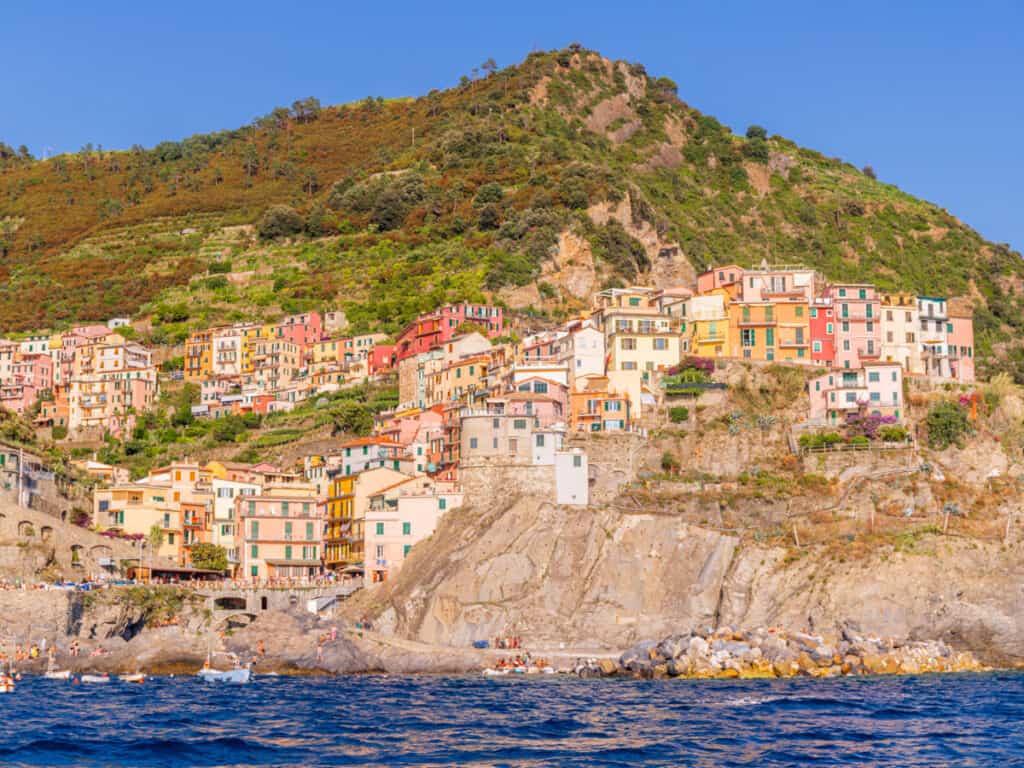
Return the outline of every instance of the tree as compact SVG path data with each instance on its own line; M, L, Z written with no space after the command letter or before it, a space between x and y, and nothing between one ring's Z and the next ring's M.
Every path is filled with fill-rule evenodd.
M481 65L481 69L489 75L493 74L497 69L497 65L494 58L489 58Z
M743 147L743 154L750 159L760 162L766 163L769 159L769 148L767 143L763 138L756 137L747 139Z
M481 211L479 218L479 228L482 230L493 230L499 228L501 218L498 210L496 206L492 204L487 204Z
M754 124L749 126L746 132L746 139L756 139L767 140L767 130L762 126Z
M877 179L876 170L870 165L865 165L862 170L863 174L869 178L873 179L873 180Z
M154 523L150 528L147 538L147 542L154 556L164 544L164 534L162 529L159 524Z
M267 209L258 226L258 232L261 239L268 240L273 240L297 234L303 230L304 226L303 218L295 209L285 205L274 205Z
M967 416L966 409L957 403L946 401L939 403L932 407L926 418L929 446L935 449L942 450L952 445L960 445L963 437L973 431Z
M368 435L373 427L373 418L366 406L360 403L349 400L342 403L331 412L334 434L345 433L353 433L359 435Z
M228 562L226 550L221 546L210 543L200 543L193 546L191 552L191 560L193 567L201 569L217 571L226 571L228 568Z

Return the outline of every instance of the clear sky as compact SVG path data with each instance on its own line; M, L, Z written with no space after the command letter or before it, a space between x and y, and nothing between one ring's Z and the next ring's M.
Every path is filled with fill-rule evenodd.
M36 154L76 150L88 142L116 149L238 126L275 107L312 94L328 105L373 96L417 95L452 85L490 56L502 66L520 61L532 49L560 48L575 40L610 57L645 63L649 74L674 78L682 99L742 133L750 122L857 165L873 164L880 178L945 207L990 239L1024 250L1024 144L1018 135L1024 122L1024 6L1023 0L968 0L767 2L623 0L405 3L227 1L118 2L67 0L60 2L11 2L0 7L0 140L15 146L26 144Z

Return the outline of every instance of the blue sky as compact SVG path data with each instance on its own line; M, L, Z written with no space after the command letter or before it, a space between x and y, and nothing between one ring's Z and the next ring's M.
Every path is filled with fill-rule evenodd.
M750 122L860 166L871 163L882 179L943 206L993 240L1024 249L1024 154L1018 134L1024 122L1024 3L934 0L927 2L748 2L554 1L414 3L274 2L78 2L6 3L0 14L0 141L28 145L35 154L75 150L88 142L118 149L239 125L297 98L313 94L328 104L374 96L416 95L451 85L490 56L503 65L518 62L532 49L559 48L575 40L610 57L643 62L650 73L676 80L681 98L741 133Z

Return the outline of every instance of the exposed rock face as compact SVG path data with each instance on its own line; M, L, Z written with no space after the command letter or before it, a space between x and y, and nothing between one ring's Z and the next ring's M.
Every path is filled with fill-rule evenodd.
M958 650L971 650L988 663L1024 662L1024 566L1010 548L980 543L951 544L936 537L935 549L923 554L889 553L844 563L834 559L825 549L810 549L805 556L791 563L782 548L738 547L736 538L682 522L671 514L655 515L604 507L581 509L555 507L535 499L523 498L488 512L466 508L446 517L438 534L416 550L399 578L363 598L384 631L423 642L464 647L477 640L517 634L531 647L623 648L645 638L718 626L784 626L831 633L848 624L901 642L943 640Z

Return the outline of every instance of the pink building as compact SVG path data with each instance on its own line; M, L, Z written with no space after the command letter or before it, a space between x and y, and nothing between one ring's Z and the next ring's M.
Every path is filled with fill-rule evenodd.
M323 336L323 325L321 315L315 311L285 318L275 326L277 338L289 341L303 348L320 340Z
M835 358L835 323L834 312L831 298L824 297L814 299L809 310L809 333L811 341L811 361L829 367L833 366Z
M465 323L472 323L485 329L485 335L489 338L495 338L503 335L506 329L502 309L491 305L465 303L442 307L433 312L422 315L407 326L399 336L396 342L396 362L427 351L448 341L459 333L458 328Z
M969 312L951 310L947 326L947 342L951 376L962 382L968 383L975 381L973 322L973 318Z
M515 391L489 398L488 402L496 412L509 415L535 417L541 427L568 423L569 388L562 383L541 377L530 377L519 382Z
M868 284L833 284L826 287L825 296L832 299L834 317L835 345L834 367L852 369L861 368L865 362L879 360L881 352L880 303L875 287Z
M11 363L9 377L0 383L0 407L22 414L31 409L42 392L53 389L53 362L48 354L33 354L25 355L15 354Z
M315 577L320 572L323 534L323 520L316 496L315 485L296 485L292 487L285 485L265 488L261 495L236 497L234 513L236 524L235 540L239 550L242 577L253 581L286 578L303 580Z
M809 417L813 421L832 426L842 426L853 415L867 415L890 416L900 419L903 411L902 396L903 374L902 366L897 362L865 362L861 369L836 369L810 381L808 387L810 404Z

